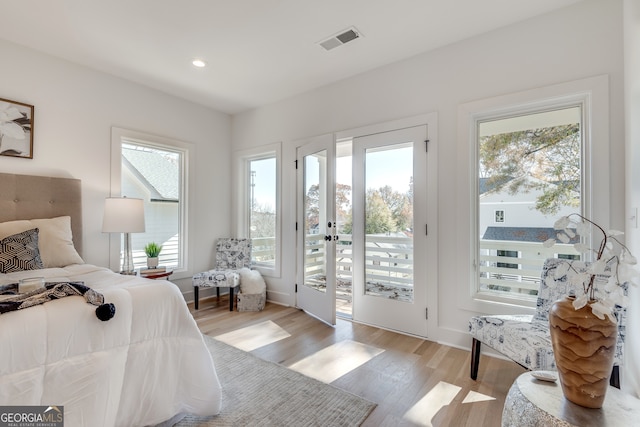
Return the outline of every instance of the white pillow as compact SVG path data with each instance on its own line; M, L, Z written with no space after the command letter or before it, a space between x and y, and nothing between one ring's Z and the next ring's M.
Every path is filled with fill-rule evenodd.
M71 226L71 220L69 216L56 217L58 218L45 219L19 220L0 223L0 239L15 234L34 228L39 228L39 236L38 243L40 255L45 268L62 267L73 264L83 264L84 262L73 246Z
M240 277L240 289L243 294L259 294L266 291L266 284L259 271L255 270L251 270L245 267L238 270Z

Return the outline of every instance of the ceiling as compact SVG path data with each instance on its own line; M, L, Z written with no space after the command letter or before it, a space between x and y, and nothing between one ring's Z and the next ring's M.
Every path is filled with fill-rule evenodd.
M580 0L230 0L22 0L0 2L0 38L160 90L230 114L265 105L393 62L575 3ZM353 26L362 36L347 44L326 52L318 43ZM195 58L202 58L208 65L204 68L195 68L190 62Z

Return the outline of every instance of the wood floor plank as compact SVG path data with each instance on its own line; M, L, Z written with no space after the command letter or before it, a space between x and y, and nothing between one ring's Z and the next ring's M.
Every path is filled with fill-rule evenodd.
M241 331L243 337L278 328L277 339L251 351L256 356L288 367L323 350L332 357L325 349L346 341L353 341L383 351L336 379L331 384L377 403L376 407L363 426L499 426L505 397L514 380L526 370L511 362L482 355L477 382L469 378L470 352L438 344L433 342L341 319L332 327L297 309L268 303L262 312L229 312L227 296L222 296L219 301L216 297L200 300L200 310L190 309L202 333L215 337ZM321 374L324 366L319 362L317 368ZM338 354L334 357L349 356ZM256 339L266 339L256 335Z

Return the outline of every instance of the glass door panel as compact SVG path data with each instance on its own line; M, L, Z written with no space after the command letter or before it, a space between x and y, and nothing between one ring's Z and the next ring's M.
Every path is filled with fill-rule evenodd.
M365 262L365 294L378 297L410 302L414 301L413 248L413 142L369 148L365 150Z
M336 295L335 288L335 223L333 217L335 210L334 167L335 157L334 140L331 134L298 143L297 149L298 179L297 183L298 201L298 247L297 306L331 325L335 324L336 318L335 299Z
M327 216L325 210L327 198L326 172L327 150L321 151L304 156L304 166L303 170L304 176L304 224L303 228L304 242L304 285L321 292L326 292L326 286L327 242L326 237L332 237L327 230Z

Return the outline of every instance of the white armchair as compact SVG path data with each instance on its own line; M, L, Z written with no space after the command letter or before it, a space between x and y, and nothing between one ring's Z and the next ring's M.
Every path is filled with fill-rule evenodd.
M544 263L538 295L536 311L534 315L485 315L472 317L469 322L469 331L473 339L472 343L471 366L470 375L473 380L477 380L482 343L506 356L525 368L531 370L557 370L550 337L548 315L551 305L574 289L565 276L555 280L557 284L555 288L551 288L546 285L546 278L553 274L559 263L567 261L558 259L547 259ZM626 309L618 306L615 312L618 322L618 336L615 353L614 365L610 381L611 385L620 388L619 367L622 363L625 336L626 314ZM623 284L626 293L629 284Z

